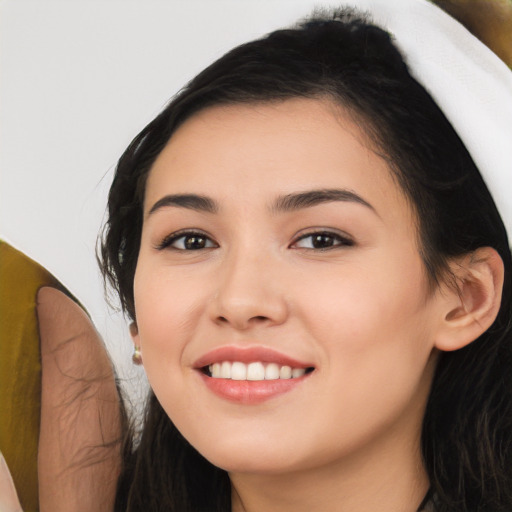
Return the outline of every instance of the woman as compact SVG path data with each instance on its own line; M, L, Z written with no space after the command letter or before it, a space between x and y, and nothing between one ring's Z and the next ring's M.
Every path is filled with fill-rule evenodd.
M134 453L129 449L118 492L118 510L175 510L272 511L276 510L483 511L512 510L510 375L510 254L506 230L491 196L468 150L436 103L411 74L388 34L351 9L327 14L236 48L203 71L139 134L121 158L109 197L109 216L102 247L103 271L118 292L124 309L133 321L134 361L143 362L152 388L140 441ZM418 1L420 13L436 8ZM412 49L406 56L411 65L418 60ZM477 127L461 127L470 138ZM489 161L477 151L475 159Z

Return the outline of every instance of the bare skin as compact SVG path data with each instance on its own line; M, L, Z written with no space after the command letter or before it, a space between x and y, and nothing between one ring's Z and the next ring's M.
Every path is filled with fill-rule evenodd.
M120 467L121 412L111 364L101 340L94 332L92 325L84 311L66 295L54 288L44 287L38 294L38 315L41 339L42 375L41 421L38 458L39 498L41 512L72 512L87 511L110 512L113 508L117 477Z

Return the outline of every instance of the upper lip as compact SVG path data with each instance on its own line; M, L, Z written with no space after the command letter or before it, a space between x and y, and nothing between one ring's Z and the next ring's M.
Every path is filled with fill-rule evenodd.
M196 368L202 368L215 363L219 363L225 361L248 363L254 362L273 363L283 366L289 366L293 368L306 368L313 367L312 364L302 361L281 353L272 348L257 346L242 347L238 346L224 346L212 350L203 355L192 364Z

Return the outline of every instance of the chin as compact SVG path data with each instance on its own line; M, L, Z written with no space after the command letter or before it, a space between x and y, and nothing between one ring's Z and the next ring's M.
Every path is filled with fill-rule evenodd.
M285 449L267 441L264 445L258 441L250 443L227 443L227 445L213 447L212 445L206 446L195 447L210 463L228 472L233 473L274 474L293 471L302 465L297 454L293 451Z
M206 458L214 465L230 473L239 473L262 474L270 475L290 472L297 469L287 461L286 462L272 454L263 454L259 453L257 457L253 457L253 454L241 454L237 456L226 456L222 454L216 454L211 458Z

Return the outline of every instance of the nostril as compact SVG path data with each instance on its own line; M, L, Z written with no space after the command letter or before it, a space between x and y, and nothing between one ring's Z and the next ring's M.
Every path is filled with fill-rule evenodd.
M262 315L259 315L248 318L248 320L242 322L246 325L248 325L252 323L261 323L269 320L270 319L266 316ZM236 324L238 323L236 318L231 319L231 320L224 316L218 316L217 318L217 322L225 324L226 323L232 323Z

